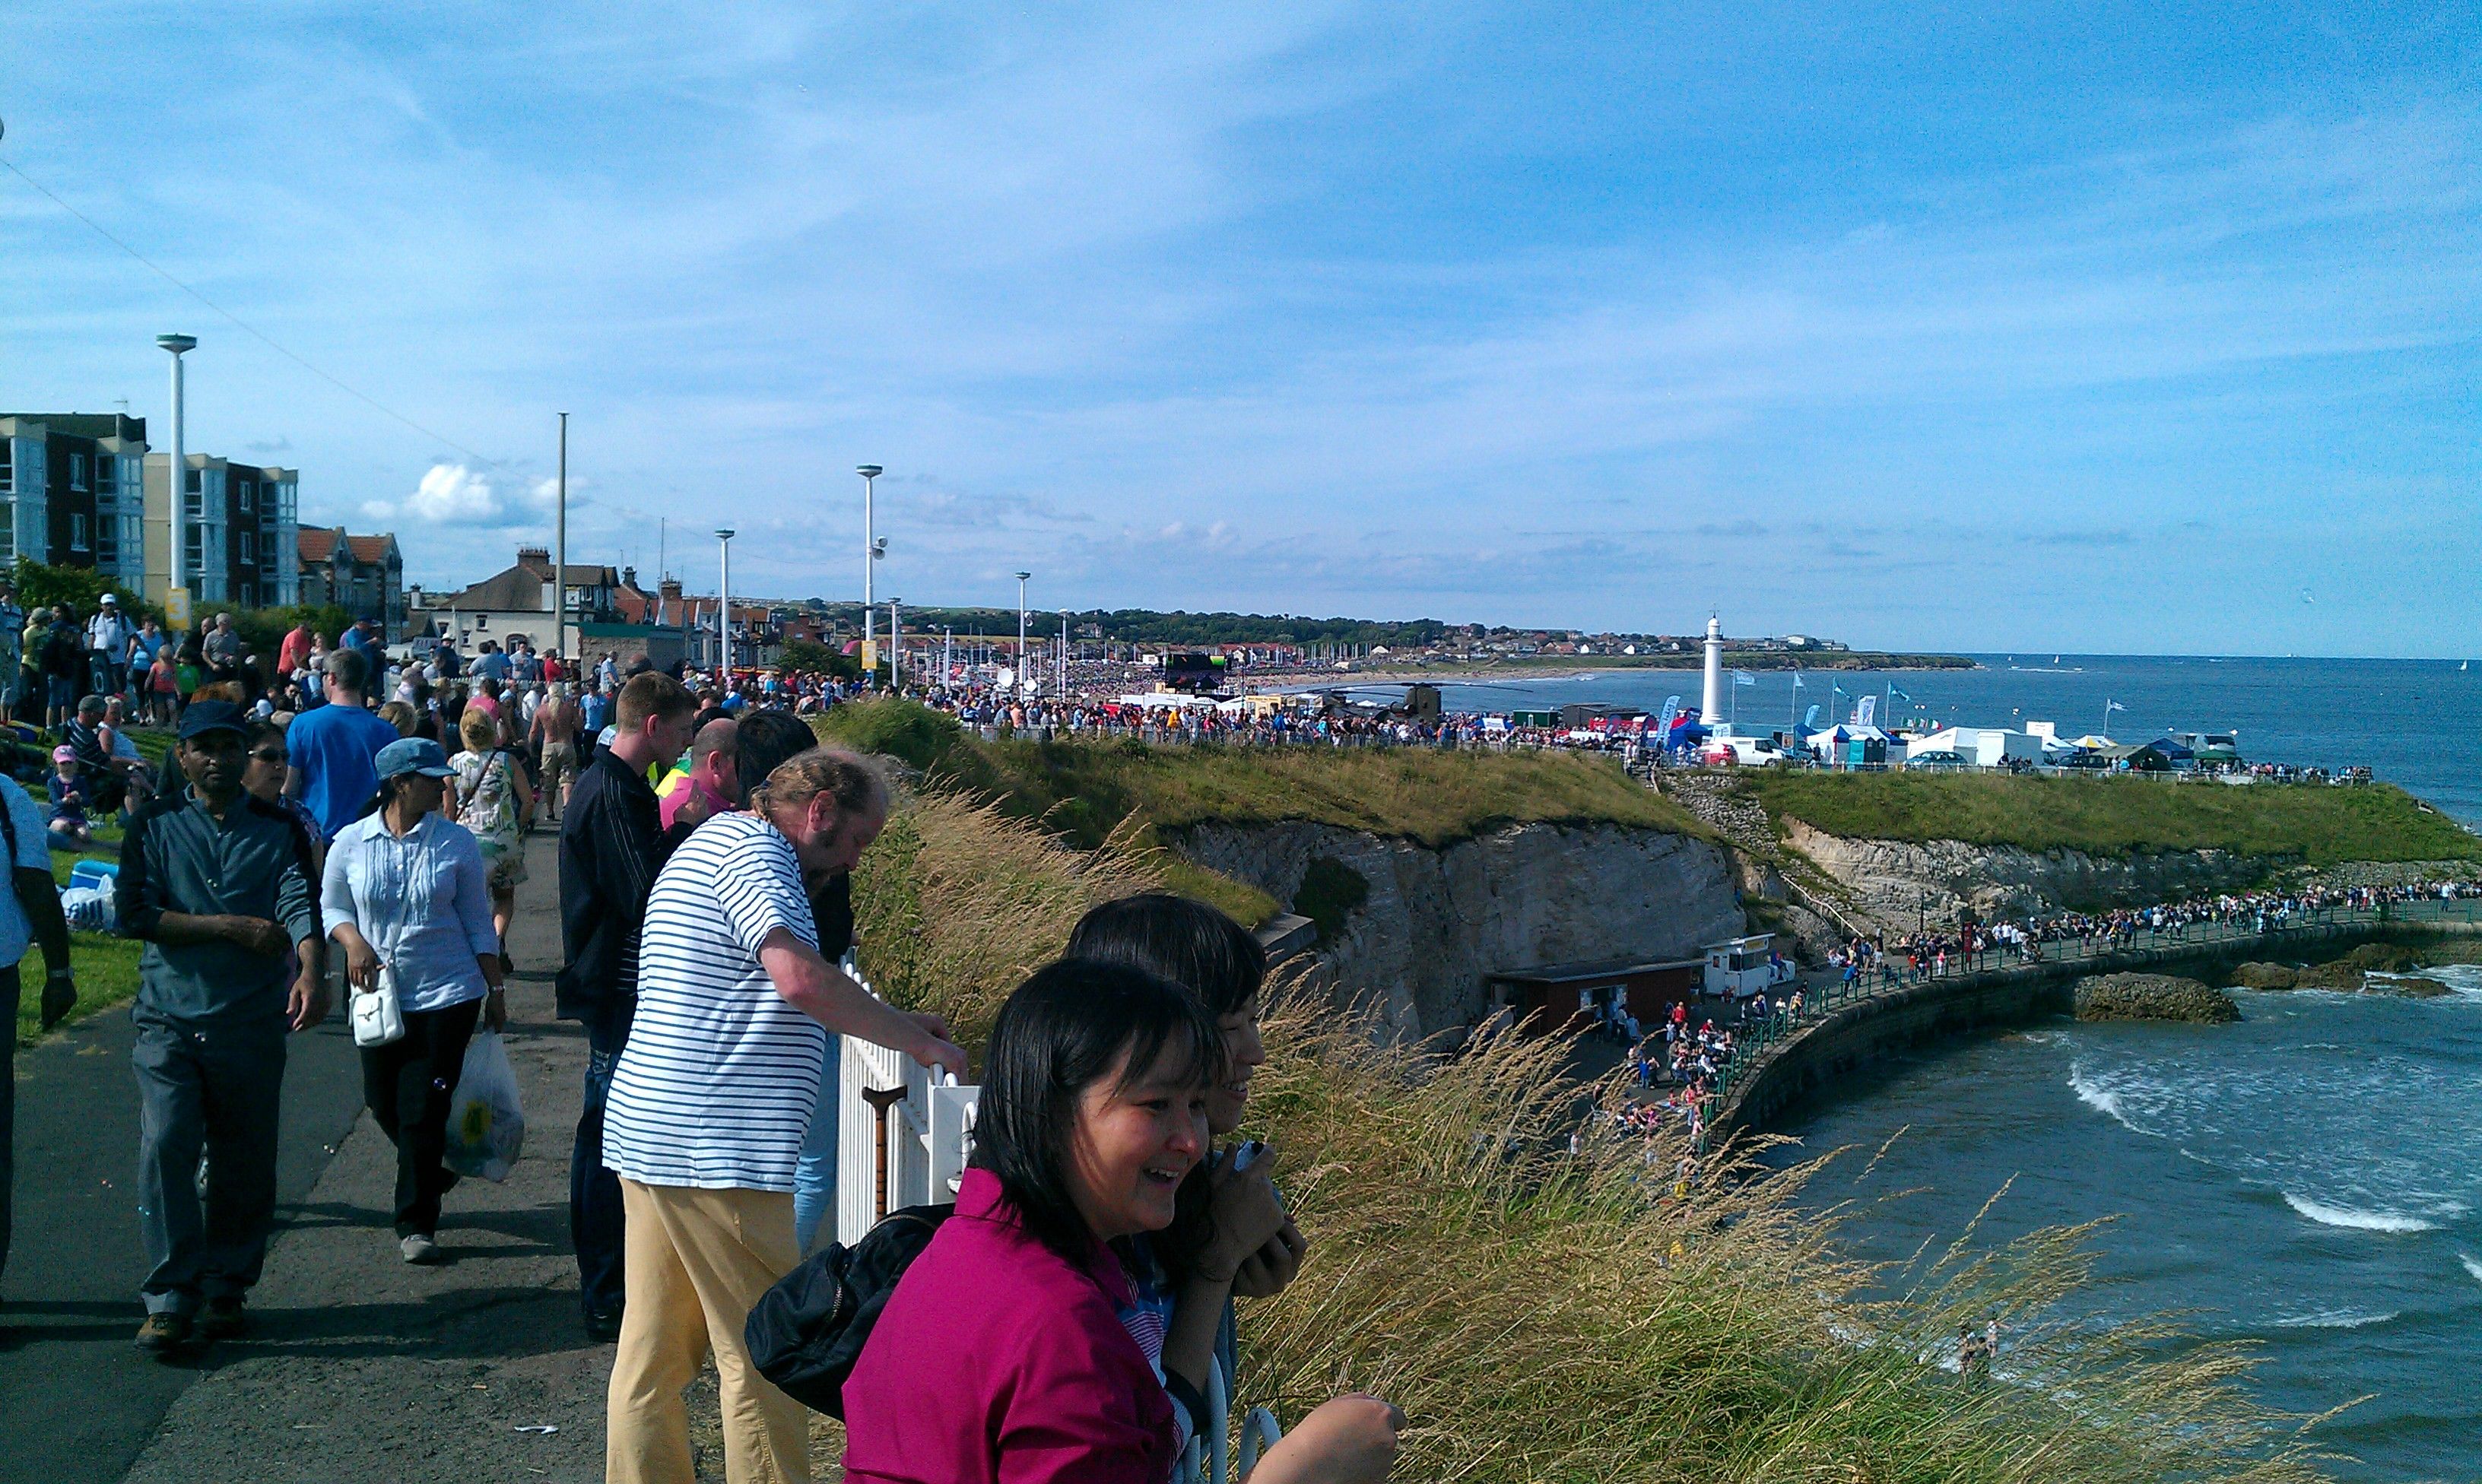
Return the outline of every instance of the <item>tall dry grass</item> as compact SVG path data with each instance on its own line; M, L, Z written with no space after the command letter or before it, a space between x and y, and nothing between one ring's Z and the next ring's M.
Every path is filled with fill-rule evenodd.
M1244 1400L1273 1400L1288 1421L1340 1389L1372 1389L1403 1404L1413 1421L1398 1477L1422 1480L2026 1481L2231 1479L2281 1484L2318 1477L2303 1449L2236 1390L2243 1357L2229 1348L2188 1346L2154 1326L2098 1330L2047 1317L2091 1276L2082 1232L2052 1232L1986 1251L1968 1241L1932 1258L1901 1299L1871 1300L1873 1274L1836 1256L1831 1226L1794 1201L1813 1166L1780 1175L1723 1161L1677 1185L1677 1149L1597 1132L1571 1157L1566 1135L1593 1101L1618 1094L1572 1082L1558 1043L1501 1037L1449 1059L1382 1043L1325 994L1291 983L1273 995L1251 1121L1281 1151L1278 1176L1312 1246L1301 1278L1281 1296L1242 1309ZM1156 883L1146 853L1116 845L1076 852L991 806L936 793L908 798L856 876L866 972L901 1002L941 1010L977 1045L1009 989L1060 950L1076 917L1092 903ZM1972 1385L1939 1365L1960 1321L1997 1312L2011 1327L1998 1383Z

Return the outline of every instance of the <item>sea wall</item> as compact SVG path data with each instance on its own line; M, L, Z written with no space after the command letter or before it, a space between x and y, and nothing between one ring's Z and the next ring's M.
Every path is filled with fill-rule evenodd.
M1492 1009L1484 976L1552 963L1693 956L1705 945L1741 932L1744 921L1726 850L1702 839L1647 829L1535 824L1509 826L1440 847L1318 824L1292 822L1267 825L1201 825L1171 837L1175 847L1202 865L1259 887L1296 911L1328 917L1319 950L1339 1000L1369 1002L1400 1037L1418 1038L1480 1021ZM1362 882L1359 903L1338 911L1338 867ZM1303 900L1315 863L1314 893L1322 901Z
M2252 936L2210 944L2171 943L2110 953L2023 964L1906 985L1847 1002L1767 1049L1756 1065L1739 1072L1713 1122L1717 1132L1760 1131L1791 1109L1814 1099L1831 1097L1854 1075L1893 1053L1950 1037L2010 1027L2073 1011L2075 981L2099 974L2140 972L2196 974L2211 982L2223 982L2231 965L2251 956L2331 958L2367 941L2414 942L2482 935L2482 924L2451 921L2415 924L2360 922L2300 925L2279 935Z
M1985 919L2119 905L2140 905L2252 887L2267 874L2269 861L2219 850L2132 852L2124 858L2062 849L2044 851L1944 841L1923 844L1838 837L1815 830L1796 820L1785 820L1786 843L1834 877L1848 892L1847 913L1884 928L1911 931L1923 920L1950 924L1967 908Z

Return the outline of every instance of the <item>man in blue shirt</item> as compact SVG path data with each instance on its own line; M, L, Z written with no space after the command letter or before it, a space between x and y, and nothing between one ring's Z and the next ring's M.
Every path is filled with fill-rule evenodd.
M511 663L507 655L501 651L493 640L486 639L481 643L479 656L470 667L474 678L504 682L510 677Z
M399 739L393 726L366 708L367 663L359 649L342 648L327 658L326 694L329 704L298 716L287 732L288 768L285 794L303 801L318 820L324 841L331 842L378 793L376 759L381 748Z

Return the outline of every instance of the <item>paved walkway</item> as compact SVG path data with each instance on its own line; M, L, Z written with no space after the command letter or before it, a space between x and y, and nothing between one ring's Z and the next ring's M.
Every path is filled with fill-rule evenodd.
M529 1120L527 1151L503 1185L468 1180L448 1197L439 1237L456 1261L428 1269L400 1263L389 1222L394 1152L359 1108L358 1061L340 1019L296 1040L286 1075L283 1224L252 1303L253 1330L185 1366L164 1366L134 1351L140 1248L128 1185L137 1138L126 1017L115 1012L20 1059L19 1228L0 1317L13 1331L0 1361L8 1424L0 1436L0 1478L55 1481L362 1481L600 1480L609 1348L584 1342L567 1235L567 1151L578 1113L584 1047L579 1028L553 1020L550 977L559 956L553 839L540 833L529 844L535 878L519 889L508 1041Z

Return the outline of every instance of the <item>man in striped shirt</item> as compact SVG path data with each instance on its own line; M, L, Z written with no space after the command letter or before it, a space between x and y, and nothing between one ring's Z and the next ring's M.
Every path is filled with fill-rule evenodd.
M815 748L778 766L740 811L707 820L673 854L654 884L641 935L636 1019L613 1076L602 1138L605 1161L620 1177L626 1215L626 1306L607 1400L607 1480L690 1480L693 1474L683 1391L711 1348L719 1374L728 1476L738 1480L807 1480L805 1411L756 1373L742 1342L742 1323L754 1301L798 1262L793 1217L794 1168L819 1090L825 1028L859 1037L962 1075L967 1063L938 1016L904 1013L880 1002L822 956L803 876L850 870L886 822L885 785L858 756Z

